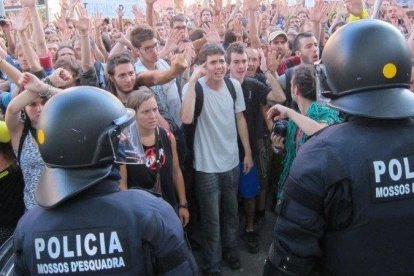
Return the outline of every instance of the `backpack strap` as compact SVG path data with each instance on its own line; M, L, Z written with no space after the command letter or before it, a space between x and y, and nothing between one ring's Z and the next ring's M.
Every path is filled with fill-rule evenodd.
M194 116L193 123L195 126L198 117L200 116L202 110L204 98L203 90L201 84L197 80L195 87L195 101Z
M230 78L226 77L224 77L224 80L227 87L232 97L234 105L233 106L235 111L235 102L237 97L234 85Z

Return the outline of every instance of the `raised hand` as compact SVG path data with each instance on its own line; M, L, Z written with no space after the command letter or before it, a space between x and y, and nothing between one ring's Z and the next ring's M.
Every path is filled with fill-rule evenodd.
M188 55L188 49L186 48L183 53L177 54L171 57L171 67L173 67L176 71L181 73L182 72L186 70L190 65L187 59Z
M80 15L79 20L74 22L76 27L82 35L83 34L87 34L90 28L91 23L89 17L88 17L86 9L82 8L81 10L80 8Z
M319 0L316 0L315 2L315 6L311 8L308 8L309 16L310 20L313 22L321 22L321 21L326 15L328 11L329 7L329 5L323 1Z
M283 57L283 55L273 50L269 49L268 51L267 60L266 59L268 69L273 72L276 72L279 65Z
M66 30L67 26L65 17L62 15L59 16L55 15L54 25L62 32L64 32Z
M260 60L260 69L262 72L266 72L268 69L267 62L263 49L259 48L258 51L261 59Z
M21 12L18 20L15 21L13 25L14 25L15 30L19 32L25 32L29 26L30 24L30 10L26 8L24 8Z
M134 16L134 20L136 24L137 25L141 25L142 23L143 14L139 8L135 5L133 5L132 8L132 12Z
M195 68L193 71L192 76L191 74L190 80L196 81L201 77L205 75L206 75L207 71L206 67L206 63L204 63L196 67Z
M234 20L233 29L234 30L232 30L234 34L238 40L242 38L243 34L243 28L242 24L240 20Z
M92 16L91 20L94 27L96 31L99 31L101 29L103 20L102 15L101 13L97 12Z
M288 111L290 110L289 108L279 104L276 104L269 109L267 113L267 119L275 121L284 119L288 118Z
M23 88L31 91L35 93L39 93L45 90L45 88L46 84L44 83L38 78L32 74L27 72L25 73L23 73L19 79L18 84L19 86Z
M170 50L171 51L175 50L178 46L178 43L184 38L185 34L185 30L180 30L172 29L170 34L166 41L165 42L165 48Z
M203 24L202 29L203 29L205 33L204 38L206 39L207 43L211 43L218 44L220 43L220 37L215 27L210 25L210 26L206 24Z
M51 83L54 87L62 88L65 87L71 83L72 79L72 77L70 73L66 70L60 67L55 70L52 75L49 76L49 79Z

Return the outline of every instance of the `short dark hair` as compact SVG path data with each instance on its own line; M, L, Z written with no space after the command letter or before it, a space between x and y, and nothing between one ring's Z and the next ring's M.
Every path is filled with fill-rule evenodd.
M131 43L135 48L139 48L141 46L142 42L153 39L155 36L154 30L151 27L147 26L141 26L133 29L131 32L130 39L131 37Z
M208 56L215 55L223 55L225 58L226 54L225 51L222 46L217 44L209 43L210 44L205 44L201 49L198 56L198 60L200 64L206 62Z
M230 64L231 62L231 57L232 53L242 54L246 53L246 50L243 44L244 43L238 42L233 42L235 43L230 44L226 51L226 55L227 63Z
M116 67L121 64L125 64L129 63L133 65L134 65L134 60L132 56L127 52L124 52L119 54L111 56L108 58L105 69L105 72L108 82L109 91L117 96L116 93L116 89L110 77L110 76L114 76L115 70Z
M63 49L67 48L73 51L74 55L76 53L75 48L70 45L65 45L67 44L63 45L59 46L59 47L55 53L54 60L55 61L57 61L59 56L60 51Z
M294 68L292 79L292 84L297 86L299 90L299 92L303 97L312 101L316 101L316 77L314 65L302 64Z
M211 15L212 17L213 15L213 13L211 9L207 8L203 8L201 11L199 17L200 15L200 19L202 15L205 11L208 11Z
M304 38L316 37L315 36L312 32L300 32L295 38L293 44L293 51L295 52L300 50L302 45L301 44L301 40Z
M170 27L173 28L174 22L182 22L186 23L186 17L185 19L184 15L180 14L176 14L178 15L173 16L170 21Z

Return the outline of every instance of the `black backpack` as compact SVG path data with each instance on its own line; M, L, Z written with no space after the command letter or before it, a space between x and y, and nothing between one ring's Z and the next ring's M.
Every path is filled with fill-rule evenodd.
M198 80L195 86L195 102L193 122L190 124L185 124L184 127L186 139L187 150L186 163L192 166L192 162L194 159L194 150L193 148L194 144L195 132L198 118L201 113L204 101L204 97L203 90L201 85ZM225 83L232 97L233 101L233 106L235 109L236 93L234 86L232 82L229 77L224 77Z

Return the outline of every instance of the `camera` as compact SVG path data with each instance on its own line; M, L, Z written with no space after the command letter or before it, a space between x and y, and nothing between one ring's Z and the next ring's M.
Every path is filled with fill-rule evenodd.
M278 135L282 137L286 137L287 130L287 126L288 122L287 120L277 120L276 122L275 120L272 131L275 135Z

